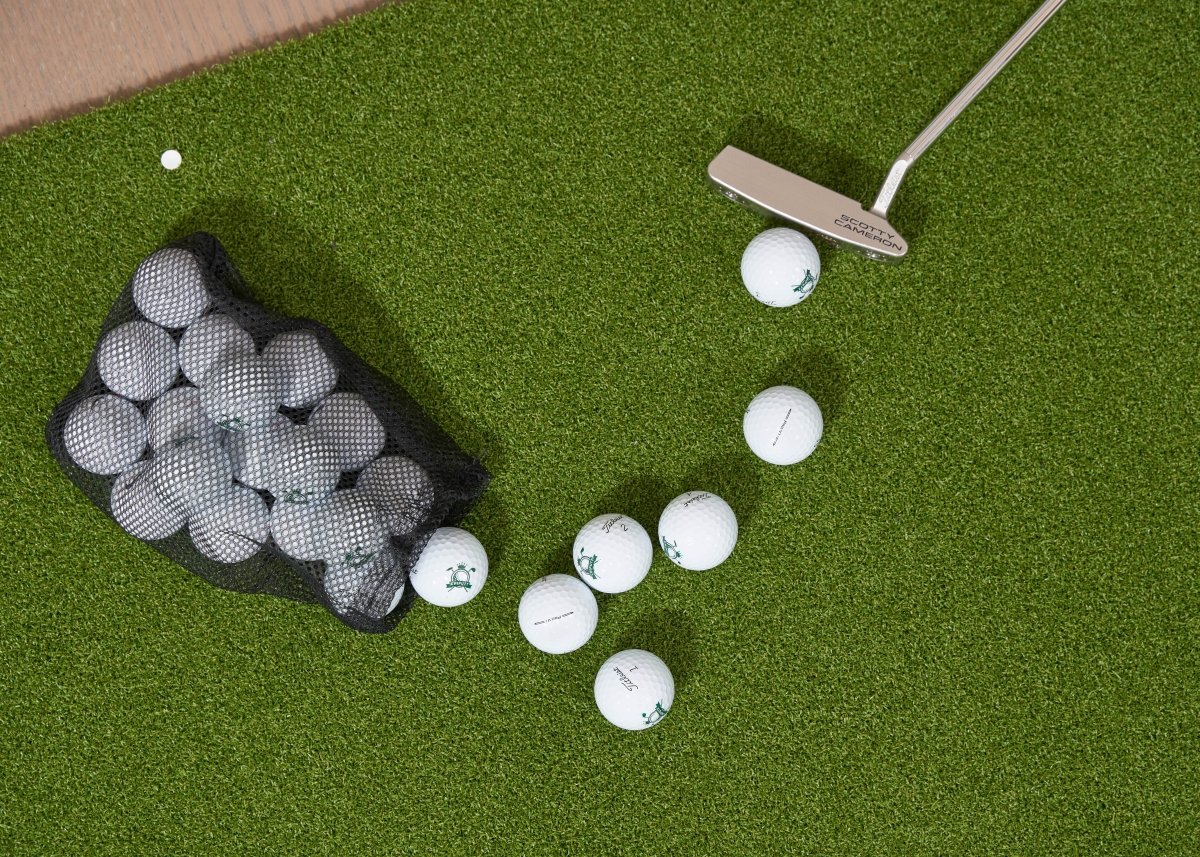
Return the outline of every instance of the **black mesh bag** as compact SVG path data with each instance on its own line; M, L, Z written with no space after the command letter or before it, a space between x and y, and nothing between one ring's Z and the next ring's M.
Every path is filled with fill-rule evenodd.
M401 387L367 365L320 323L276 315L256 303L218 241L203 232L156 250L142 262L111 308L84 376L54 410L45 429L48 446L67 477L122 528L216 586L240 592L265 593L322 605L353 629L386 633L406 613L415 597L405 582L421 551L436 528L457 524L482 493L491 477L479 461L462 452Z

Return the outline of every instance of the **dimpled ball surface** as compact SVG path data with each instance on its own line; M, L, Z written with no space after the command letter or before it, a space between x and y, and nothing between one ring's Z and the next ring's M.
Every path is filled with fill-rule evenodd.
M647 651L639 649L629 649L613 655L599 668L594 684L594 695L597 707L608 721L619 728L631 731L644 730L659 723L671 709L675 694L675 682L670 670L662 659Z
M255 344L252 336L232 318L222 313L213 312L192 324L183 334L180 340L178 352L181 371L194 385L202 385L213 367L230 355L255 355Z
M82 469L100 475L111 475L119 473L129 467L142 456L146 446L148 433L146 423L137 407L126 399L108 393L84 399L76 406L68 418L63 431L64 445L69 456Z
M315 334L309 331L299 330L276 335L264 348L263 356L273 363L284 382L283 406L294 408L311 407L331 392L337 383L337 369L326 354Z
M320 558L331 564L354 567L371 564L387 545L388 535L375 504L366 494L356 489L336 491L329 500L319 505L318 520L320 524L316 545Z
M152 476L156 490L168 502L181 506L191 515L198 513L222 498L232 483L232 468L228 455L220 445L194 438L184 438L156 454L153 460Z
M270 515L267 505L255 491L243 485L231 484L223 497L197 513L189 522L189 533L196 549L205 556L215 561L230 564L243 561L257 554L267 539L269 532Z
M209 298L200 262L194 254L182 248L168 247L153 252L140 263L133 277L132 294L135 305L146 319L167 328L183 328L197 320L209 305Z
M329 394L314 410L308 420L308 424L328 434L333 440L340 456L342 469L348 472L362 469L380 454L386 441L386 431L380 420L363 397L356 393L342 393Z
M300 561L315 561L321 559L321 548L318 537L322 527L322 517L324 504L311 505L297 505L277 502L272 505L270 520L270 531L275 544L285 554Z
M598 592L617 593L629 591L647 576L653 557L653 547L649 534L636 520L620 514L609 514L596 517L583 526L575 540L573 550L573 561L582 580Z
M277 502L295 504L312 504L325 499L335 491L341 471L337 452L331 440L318 430L308 426L294 426L281 434L269 448L267 456L267 488L275 497Z
M435 492L433 483L425 469L409 458L399 455L380 456L363 469L356 482L356 487L364 491L376 502L391 534L397 536L405 535L417 527L428 513L435 500Z
M125 531L136 538L149 541L164 539L176 533L185 525L187 516L182 506L170 502L159 495L154 486L150 461L140 461L118 475L112 487L110 497L110 509L114 519Z
M577 650L591 638L598 621L598 606L592 590L577 577L560 574L551 574L534 581L523 594L518 609L518 617L521 630L530 644L541 651L551 654L563 654Z
M741 273L744 285L755 298L767 306L784 307L795 305L810 295L819 280L821 267L816 247L808 237L793 229L779 227L765 230L750 241L743 254L741 262Z
M709 492L689 491L671 501L664 510L659 521L659 544L670 559L682 568L700 571L712 569L726 560L733 551L738 535L737 519L731 507L720 497Z
M173 388L152 402L148 411L146 421L149 442L152 449L158 451L183 438L194 437L217 443L222 442L225 434L221 428L209 420L201 404L199 389L185 385Z
M766 389L753 399L746 410L743 421L744 438L754 454L768 463L779 465L794 464L807 458L815 449L823 435L823 417L820 407L808 393L791 386L781 385Z
M177 348L173 339L162 327L145 321L129 321L111 330L102 340L97 355L98 370L105 385L114 393L135 401L144 401L157 398L171 386L178 372Z
M201 390L201 401L210 419L222 428L231 432L252 432L268 427L274 422L282 401L283 385L271 364L259 355L235 354L224 358L208 372Z
M444 607L460 606L476 597L486 582L488 574L488 557L482 545L474 535L462 529L454 527L441 527L433 533L413 568L409 578L410 583L420 597L429 603Z
M275 445L296 426L285 416L279 413L267 428L261 431L250 433L225 433L224 438L224 446L231 461L234 479L252 488L263 490L268 490L270 454Z

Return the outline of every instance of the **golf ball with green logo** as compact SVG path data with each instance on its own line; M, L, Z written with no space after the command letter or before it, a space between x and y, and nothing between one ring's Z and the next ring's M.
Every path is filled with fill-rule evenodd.
M647 651L639 649L630 649L618 653L606 660L599 670L594 683L594 694L597 707L605 718L614 725L629 731L640 731L655 725L665 717L673 705L675 693L675 683L670 670L662 659Z
M444 607L458 606L475 598L486 582L488 574L488 557L480 541L468 531L454 527L442 527L435 531L425 546L411 572L409 582L420 597L432 604Z
M741 262L741 273L744 285L755 298L765 305L775 307L787 307L798 303L810 295L819 280L821 268L819 255L813 242L802 233L784 226L766 230L753 238L744 252Z
M573 550L573 561L582 580L598 592L618 593L630 590L646 577L653 558L653 546L648 533L638 522L623 514L600 515L585 524L575 539Z
M668 558L684 569L701 571L713 568L725 561L733 551L738 535L737 519L731 507L720 497L709 492L691 491L678 496L668 504L660 517L658 528L660 545Z

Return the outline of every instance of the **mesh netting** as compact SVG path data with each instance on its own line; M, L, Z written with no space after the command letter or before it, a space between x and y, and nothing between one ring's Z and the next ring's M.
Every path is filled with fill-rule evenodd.
M491 477L478 460L466 455L399 386L368 366L319 323L275 315L256 303L215 237L200 232L148 255L115 301L83 378L53 411L45 431L50 450L70 480L122 528L214 585L239 592L265 593L323 605L349 626L372 633L389 631L415 600L407 576L432 532L458 522L481 495Z

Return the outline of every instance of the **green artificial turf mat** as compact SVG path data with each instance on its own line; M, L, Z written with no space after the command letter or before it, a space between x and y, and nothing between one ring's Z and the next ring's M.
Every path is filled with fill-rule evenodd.
M1197 27L1185 4L1069 3L912 170L890 214L912 245L898 267L823 250L823 278L810 299L786 311L759 306L739 283L739 254L764 222L706 187L704 165L728 141L868 202L895 156L1032 10L1033 1L785 4L442 4L415 0L87 115L0 141L3 470L0 620L0 850L5 853L888 854L1193 854L1200 828L1198 444ZM140 258L160 243L200 228L219 237L259 298L273 310L316 318L409 391L467 451L485 454L495 482L465 523L490 550L492 573L479 599L454 611L419 604L391 635L357 636L315 607L218 591L129 538L66 481L43 446L43 421L84 369L103 315ZM651 529L669 498L694 487L722 493L740 515L741 539L731 560L711 573L682 572L659 554L641 587L601 600L600 627L587 647L559 658L533 651L515 624L520 593L542 573L568 571L573 534L595 513L623 510ZM676 671L676 706L661 726L622 734L601 719L590 698L595 669L616 649L655 650ZM826 409L826 437L808 462L779 469L753 459L741 438L740 415L755 393L776 382L807 388ZM163 172L158 153L180 149L182 169Z

